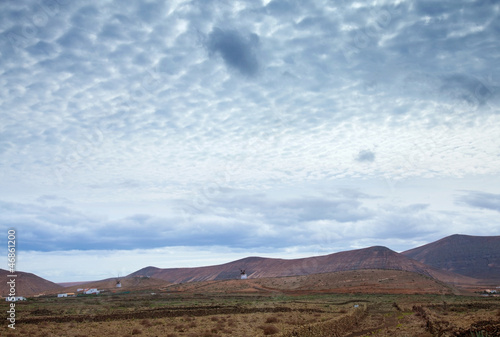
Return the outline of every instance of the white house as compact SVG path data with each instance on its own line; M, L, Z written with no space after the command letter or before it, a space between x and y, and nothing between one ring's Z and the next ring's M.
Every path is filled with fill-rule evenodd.
M84 289L84 293L87 294L98 294L101 292L98 289L94 288L87 288L89 289Z
M56 296L60 298L63 297L68 297L68 294L66 293L61 293L63 294L59 294Z

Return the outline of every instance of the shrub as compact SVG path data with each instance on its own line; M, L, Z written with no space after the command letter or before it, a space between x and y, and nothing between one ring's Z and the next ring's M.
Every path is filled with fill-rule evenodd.
M271 316L266 319L266 323L275 323L279 321L277 317L273 316Z
M279 333L279 329L273 325L266 325L268 326L263 326L259 327L263 330L264 335L271 335Z
M135 327L132 331L132 335L138 335L142 333L142 331L140 329L136 328Z
M151 321L147 319L143 319L141 322L141 324L145 327L151 327L152 325Z

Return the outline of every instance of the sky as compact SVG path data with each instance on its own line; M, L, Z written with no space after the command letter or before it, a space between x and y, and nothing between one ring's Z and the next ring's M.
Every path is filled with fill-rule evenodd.
M500 38L500 4L496 1L420 1L247 0L102 1L34 0L0 2L0 234L0 251L7 257L7 229L16 229L17 269L35 274L55 282L92 280L126 275L144 267L191 267L224 263L249 256L292 258L322 255L381 244L399 252L454 234L500 235Z

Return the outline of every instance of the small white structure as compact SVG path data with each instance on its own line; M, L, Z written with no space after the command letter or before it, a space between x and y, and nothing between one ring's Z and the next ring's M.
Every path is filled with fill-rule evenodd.
M247 279L247 275L245 271L245 270L240 269L240 275L241 279Z
M116 288L121 288L122 287L121 280L118 279L116 283Z
M94 288L90 288L88 289L84 289L84 293L87 294L98 294L101 292L98 289Z
M79 288L78 290L77 288L77 292L80 292L84 290L83 288Z
M60 298L64 297L68 297L68 294L66 293L61 293L63 294L58 294L57 297Z
M26 299L25 297L21 296L16 296L14 297L6 297L6 301L12 302L21 301L25 301Z

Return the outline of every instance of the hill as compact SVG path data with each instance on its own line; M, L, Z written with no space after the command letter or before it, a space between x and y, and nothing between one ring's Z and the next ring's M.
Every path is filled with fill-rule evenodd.
M34 274L19 271L15 271L15 275L17 275L16 280L16 296L30 296L43 293L53 293L65 288L57 284L42 278ZM0 282L0 292L3 297L6 297L9 293L10 288L7 284L8 275L10 275L10 272L4 269L0 269L0 277L4 282Z
M271 278L264 278L241 280L229 280L194 282L175 284L167 288L169 292L202 293L278 293L295 295L300 294L327 293L353 293L420 294L445 294L458 293L458 290L425 276L415 273L397 270L364 269L329 273Z
M120 279L121 287L119 288L116 287L117 279L115 278L110 278L98 281L94 281L82 283L77 285L72 285L63 289L66 292L75 292L81 288L96 288L100 290L121 291L139 290L152 289L157 289L169 286L172 284L167 281L151 277L128 276Z
M290 260L255 257L250 257L220 265L192 268L182 268L162 269L154 267L147 267L130 274L130 276L148 276L165 280L172 283L179 283L235 279L239 278L239 270L244 268L249 278L264 278L290 276L295 276L353 270L373 269L401 270L416 273L437 279L446 283L463 284L475 284L477 280L449 272L436 269L395 252L385 247L376 246L368 248L336 253L329 255Z
M433 267L470 277L491 280L500 280L500 236L480 236L458 235L452 235L431 243L401 253L406 256Z

